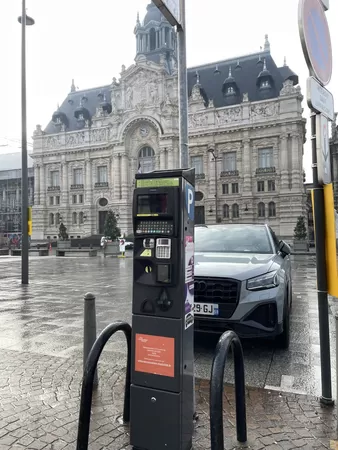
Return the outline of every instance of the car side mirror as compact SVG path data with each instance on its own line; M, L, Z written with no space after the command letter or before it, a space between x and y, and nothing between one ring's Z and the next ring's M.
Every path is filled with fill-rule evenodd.
M279 252L284 256L290 255L291 253L291 248L285 241L281 240L279 243Z

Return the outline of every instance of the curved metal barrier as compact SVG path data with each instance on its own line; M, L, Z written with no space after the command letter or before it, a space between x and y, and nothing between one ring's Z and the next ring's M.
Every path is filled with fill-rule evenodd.
M247 441L246 407L245 394L245 382L244 363L242 346L239 337L232 331L226 331L221 337L218 342L212 366L210 385L210 423L211 445L211 450L224 450L223 413L223 383L225 365L229 349L232 347L234 355L235 381L236 415L237 440L242 443Z
M77 443L77 450L87 450L88 446L90 423L94 376L99 358L105 345L112 335L119 331L123 331L127 341L127 361L126 378L124 402L123 419L124 423L128 423L130 419L130 390L131 368L131 326L126 322L119 321L108 325L101 333L96 340L88 356L85 367L82 384L80 407Z

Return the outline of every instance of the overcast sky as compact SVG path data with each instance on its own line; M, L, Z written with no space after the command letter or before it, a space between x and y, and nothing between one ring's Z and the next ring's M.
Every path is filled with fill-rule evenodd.
M110 83L113 77L119 77L122 64L129 65L133 63L136 45L133 31L138 10L142 21L146 11L147 0L26 0L27 14L35 19L35 26L27 28L27 55L28 135L31 136L36 124L46 126L55 110L69 92L72 78L80 89L84 89ZM298 0L239 0L235 1L213 0L204 1L186 0L187 14L187 57L189 66L206 63L256 51L264 44L264 35L269 34L272 55L278 65L282 65L286 55L288 65L300 76L300 83L304 94L308 73L300 45L297 16ZM20 94L20 68L21 30L17 18L21 13L21 0L0 0L1 27L0 31L2 104L0 110L0 145L6 144L5 138L11 138L10 147L0 147L1 152L17 149L16 142L20 142L21 125ZM338 17L338 1L331 0L331 6L327 14L331 30L333 53L337 53L338 28L334 26L334 17ZM338 62L334 61L333 78L328 88L336 97L338 94ZM305 148L305 165L309 181L311 169L310 143L309 138ZM305 100L303 105L306 117L310 114Z

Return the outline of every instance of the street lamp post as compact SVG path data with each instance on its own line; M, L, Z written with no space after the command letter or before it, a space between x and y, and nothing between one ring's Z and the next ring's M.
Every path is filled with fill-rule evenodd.
M211 146L208 150L209 153L211 153L214 159L214 163L215 163L214 167L215 173L215 205L216 221L216 225L218 222L218 189L217 168L218 154L216 150L212 147Z
M22 15L17 19L22 26L21 45L21 105L22 137L21 154L22 152L22 166L21 175L22 179L21 184L21 198L22 202L21 209L22 228L21 251L21 262L22 284L27 285L29 277L29 251L28 228L28 179L27 156L27 135L26 90L26 25L34 25L34 20L26 15L26 7L25 0L22 0Z

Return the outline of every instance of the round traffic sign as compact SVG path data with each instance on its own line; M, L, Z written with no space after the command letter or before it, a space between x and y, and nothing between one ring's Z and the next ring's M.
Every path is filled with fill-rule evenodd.
M299 29L303 52L310 72L323 86L327 85L330 81L332 73L332 48L329 28L324 9L320 0L299 0Z

